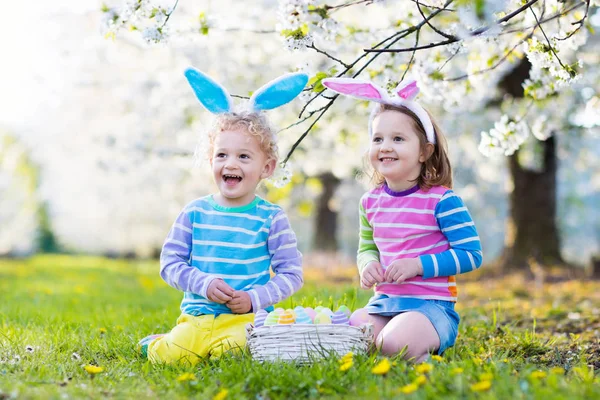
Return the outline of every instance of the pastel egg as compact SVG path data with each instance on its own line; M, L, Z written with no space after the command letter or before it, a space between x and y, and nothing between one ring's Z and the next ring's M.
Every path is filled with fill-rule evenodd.
M331 318L331 322L334 324L341 325L348 325L349 323L349 319L347 315L342 311L336 311Z
M295 316L291 313L287 311L285 311L285 312L281 314L278 320L278 323L281 324L293 324L295 321Z
M330 316L330 318L333 314L333 311L330 309L326 307L325 307L319 312L324 313Z
M296 313L297 315L300 311L304 312L304 307L300 306L296 306L294 309L294 310Z
M275 325L278 323L279 317L279 313L278 313L274 311L270 313L269 314L264 321L264 325Z
M296 324L313 324L313 322L312 320L307 314L303 312L304 313L299 313L296 320Z
M340 306L339 306L337 311L341 311L345 313L347 317L351 317L349 316L353 313L352 312L346 305L342 305Z
M350 317L349 322L351 326L359 326L365 323L369 322L369 315L368 311L364 308L360 308L356 310L355 310Z
M304 310L304 312L308 315L310 319L314 321L314 319L316 315L317 314L315 310L310 307L306 307Z
M292 314L294 316L294 320L295 319L297 315L295 310L291 309L286 309L285 311Z
M254 322L254 326L257 327L263 326L268 315L268 312L262 309L255 314Z
M274 312L277 312L280 316L285 310L283 308L279 307L274 310Z
M328 314L321 312L315 316L314 323L317 324L331 324L331 318Z

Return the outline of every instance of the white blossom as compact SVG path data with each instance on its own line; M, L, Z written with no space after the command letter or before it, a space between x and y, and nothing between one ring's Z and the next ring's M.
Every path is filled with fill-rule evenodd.
M289 37L285 38L285 46L288 51L306 51L307 47L313 44L313 39L311 35L306 35L300 38Z
M291 180L293 174L292 172L290 162L279 166L275 169L274 174L267 180L271 183L278 188L282 188L292 181Z
M147 28L143 31L142 36L144 40L148 43L158 43L165 40L167 36L164 31L165 30L158 28L160 27L150 27L152 28Z
M489 132L481 132L481 140L479 148L482 153L488 156L498 154L503 154L506 156L512 155L529 136L529 128L523 120L516 122L510 119L505 113L498 122L496 122L494 126Z

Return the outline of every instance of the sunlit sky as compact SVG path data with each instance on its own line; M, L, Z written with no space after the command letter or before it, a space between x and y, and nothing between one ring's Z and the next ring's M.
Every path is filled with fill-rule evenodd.
M69 26L61 26L60 16L67 14L82 14L99 9L101 2L96 0L36 0L38 1L19 2L15 1L3 3L2 9L6 17L0 25L0 48L3 54L0 66L0 124L16 129L29 127L35 120L35 115L45 108L55 106L66 78L61 70L60 53L56 51L57 45L69 32Z

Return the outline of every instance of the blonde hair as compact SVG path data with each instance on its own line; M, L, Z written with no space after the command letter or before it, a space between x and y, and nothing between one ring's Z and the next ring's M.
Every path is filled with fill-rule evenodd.
M427 190L434 186L444 186L452 189L453 181L452 170L447 153L447 142L443 133L429 112L425 111L429 114L434 129L435 141L434 150L430 157L421 165L421 171L419 176L415 181L421 189ZM421 151L425 152L426 146L428 142L425 130L421 121L412 111L405 107L385 104L378 104L374 110L373 119L378 115L385 111L394 111L399 112L410 117L412 121L419 138ZM385 182L385 178L370 165L370 182L376 186L382 186Z
M223 131L230 130L243 129L258 140L261 149L267 157L267 159L272 159L278 162L278 147L276 141L276 134L275 130L266 117L264 113L253 111L241 111L237 112L231 112L219 114L215 118L214 122L207 132L209 142L207 155L210 159L214 150L214 144L217 136Z

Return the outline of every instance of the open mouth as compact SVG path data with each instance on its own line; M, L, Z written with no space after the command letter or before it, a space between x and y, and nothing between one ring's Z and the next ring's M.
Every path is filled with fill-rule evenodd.
M383 162L389 162L398 160L396 158L384 157L385 158L380 158L380 161Z
M240 182L241 182L242 178L241 176L229 174L225 174L227 175L223 175L223 179L227 185L234 185Z

